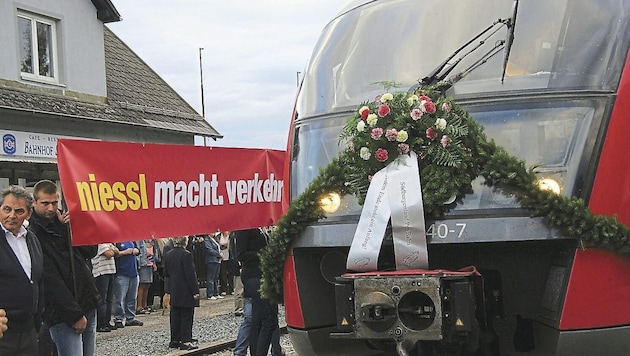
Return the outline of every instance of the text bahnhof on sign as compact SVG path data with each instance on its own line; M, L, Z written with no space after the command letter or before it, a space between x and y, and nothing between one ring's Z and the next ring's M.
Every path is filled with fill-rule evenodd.
M144 210L149 209L148 189L145 174L138 174L137 181L122 182L118 181L112 182L98 181L95 174L89 173L87 181L77 181L76 186L82 211L109 211ZM198 180L190 181L157 181L153 183L154 189L153 209L211 206L219 206L224 205L224 196L218 192L220 183L216 174L212 174L210 180L206 180L206 175L200 172ZM269 178L261 179L259 173L255 172L252 179L244 180L228 180L224 182L228 205L240 204L282 202L283 180L276 179L273 173L269 173Z

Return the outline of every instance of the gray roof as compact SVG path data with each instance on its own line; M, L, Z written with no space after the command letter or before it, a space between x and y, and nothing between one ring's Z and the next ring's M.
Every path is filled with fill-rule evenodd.
M106 64L107 103L101 104L91 101L85 101L23 88L8 87L0 85L0 108L21 111L35 112L73 118L77 118L145 127L159 130L172 131L208 137L215 139L223 137L171 87L110 30L104 25L105 60Z

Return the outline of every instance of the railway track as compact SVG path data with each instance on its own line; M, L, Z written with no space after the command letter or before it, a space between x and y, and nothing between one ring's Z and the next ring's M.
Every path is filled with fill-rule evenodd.
M198 349L187 351L182 351L171 353L170 352L169 356L181 355L194 356L211 355L224 352L234 348L236 339L230 339L226 340L222 340L208 344L204 345L200 345ZM285 335L288 333L286 325L280 328L280 334Z

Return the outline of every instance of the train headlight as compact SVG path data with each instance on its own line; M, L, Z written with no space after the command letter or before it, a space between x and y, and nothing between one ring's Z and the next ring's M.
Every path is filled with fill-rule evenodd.
M543 190L550 191L556 194L560 194L561 192L561 188L560 183L556 180L552 178L541 178L536 181L536 184L540 190Z
M341 205L341 198L339 194L334 192L324 194L320 197L319 202L321 209L325 212L329 214L335 213L339 209Z

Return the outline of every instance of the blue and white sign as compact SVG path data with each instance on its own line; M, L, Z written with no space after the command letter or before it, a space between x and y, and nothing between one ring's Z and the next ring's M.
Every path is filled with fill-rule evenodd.
M16 152L16 139L14 135L8 133L3 135L3 150L4 154L9 155L14 155Z
M45 158L53 160L57 158L56 146L58 138L77 138L72 137L30 132L10 131L0 130L0 134L3 140L3 148L0 157L4 156L32 158Z

